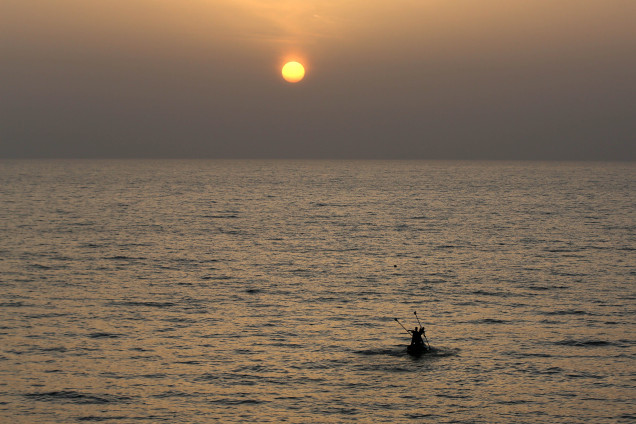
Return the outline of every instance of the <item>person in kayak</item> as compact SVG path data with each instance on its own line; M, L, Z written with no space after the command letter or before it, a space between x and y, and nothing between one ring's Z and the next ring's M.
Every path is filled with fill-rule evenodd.
M424 329L423 327L419 329L416 326L414 330L409 330L409 332L412 335L411 346L420 346L425 347L424 342L422 338L422 334L424 333Z

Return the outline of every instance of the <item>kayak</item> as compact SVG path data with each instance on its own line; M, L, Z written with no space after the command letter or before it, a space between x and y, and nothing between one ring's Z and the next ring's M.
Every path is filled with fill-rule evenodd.
M419 356L429 351L428 347L424 345L410 345L408 346L407 347L407 353L410 355L415 356Z

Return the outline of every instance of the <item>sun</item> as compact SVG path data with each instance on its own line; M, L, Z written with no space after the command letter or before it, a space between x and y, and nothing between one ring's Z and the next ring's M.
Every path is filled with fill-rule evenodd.
M298 62L292 61L286 63L282 68L282 76L287 82L292 83L296 83L300 81L304 78L305 74L305 70L302 64Z

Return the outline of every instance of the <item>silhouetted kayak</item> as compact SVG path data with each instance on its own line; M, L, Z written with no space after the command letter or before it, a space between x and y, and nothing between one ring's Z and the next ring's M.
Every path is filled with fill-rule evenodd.
M407 346L407 353L410 355L415 356L419 356L427 352L430 350L427 346L423 345L411 345Z

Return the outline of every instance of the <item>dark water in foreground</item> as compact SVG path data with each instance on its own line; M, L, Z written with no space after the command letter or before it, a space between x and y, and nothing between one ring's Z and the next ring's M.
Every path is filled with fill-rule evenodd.
M366 422L507 423L634 422L636 411L636 164L453 163L443 162L0 161L0 288L0 421L16 423L129 422L266 422L319 423ZM413 327L415 309L425 323L434 353L415 360L404 353L408 337L392 318Z

